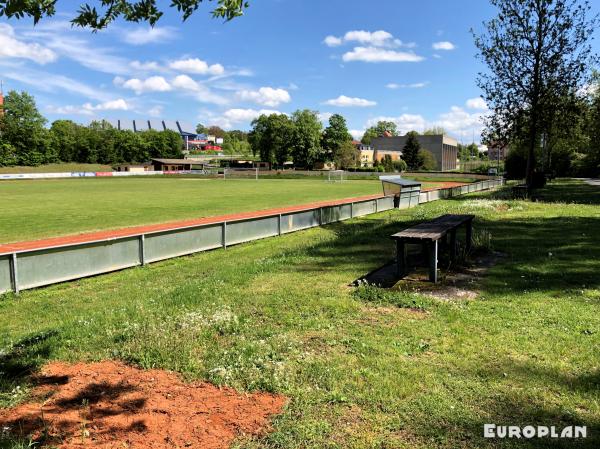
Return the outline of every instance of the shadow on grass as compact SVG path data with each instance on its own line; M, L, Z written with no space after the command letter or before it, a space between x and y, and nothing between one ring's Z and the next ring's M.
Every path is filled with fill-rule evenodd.
M591 205L600 204L600 187L590 185L581 180L569 179L560 179L548 183L544 188L536 190L531 200L536 202L555 203L563 203L586 204ZM504 200L513 199L512 190L512 185L508 185L491 192L483 192L476 194L470 194L469 199L499 199ZM460 201L460 197L453 199Z

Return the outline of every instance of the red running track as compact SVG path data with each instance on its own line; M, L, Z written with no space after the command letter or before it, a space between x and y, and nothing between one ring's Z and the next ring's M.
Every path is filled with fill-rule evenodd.
M134 236L142 234L172 230L204 225L220 223L224 221L232 221L264 217L301 211L324 207L382 198L382 194L371 195L335 200L316 202L306 204L254 211L192 219L147 225L143 225L103 231L92 232L28 241L0 244L0 255L10 253L26 251L100 241ZM442 187L425 189L421 191L427 191L463 185L465 183L445 182Z

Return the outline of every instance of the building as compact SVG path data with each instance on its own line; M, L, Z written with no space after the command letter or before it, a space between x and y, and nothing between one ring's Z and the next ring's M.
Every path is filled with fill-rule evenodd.
M191 124L176 120L142 120L130 119L126 120L116 119L108 119L105 121L118 130L130 130L136 132L141 132L150 130L163 131L170 130L179 133L185 144L186 151L213 151L220 152L223 139L203 134L196 133L195 129Z
M124 172L130 172L135 173L148 171L152 171L153 167L151 163L143 163L141 164L120 164L113 167L113 171Z
M366 145L359 141L354 140L352 143L354 146L360 153L359 160L360 158L360 167L372 167L374 160L374 151L370 145Z
M152 159L151 162L154 171L161 171L165 172L178 171L188 171L197 169L201 170L204 166L204 163L188 159L164 159L161 158L157 159Z
M444 171L457 169L458 147L458 142L454 139L445 135L418 135L417 139L422 149L430 151L433 155L437 163L437 170ZM379 137L372 139L371 144L376 154L375 158L380 162L386 154L390 154L393 160L397 160L401 157L403 149L407 140L407 135L403 136Z

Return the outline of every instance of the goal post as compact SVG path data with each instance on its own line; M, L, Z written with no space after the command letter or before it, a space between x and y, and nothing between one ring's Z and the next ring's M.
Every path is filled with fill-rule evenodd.
M345 171L343 170L330 170L328 173L328 182L343 182L345 179Z

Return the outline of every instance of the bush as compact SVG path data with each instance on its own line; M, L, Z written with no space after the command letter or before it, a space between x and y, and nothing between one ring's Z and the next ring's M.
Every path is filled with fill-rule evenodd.
M8 143L4 142L0 142L0 166L12 166L17 165L18 161L16 150L13 146Z
M407 164L403 159L399 159L399 160L393 162L393 165L394 171L402 172L407 170Z
M429 151L424 149L420 149L418 154L419 162L419 169L427 171L432 171L437 169L437 162L433 154Z

